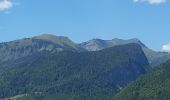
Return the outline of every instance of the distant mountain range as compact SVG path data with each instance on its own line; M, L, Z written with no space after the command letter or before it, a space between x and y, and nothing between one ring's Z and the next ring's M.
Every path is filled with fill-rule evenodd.
M149 62L152 67L159 65L164 62L166 62L169 58L170 60L170 55L169 53L161 52L157 52L150 49L143 44L140 40L136 39L137 38L127 40L117 39L107 40L97 39L93 39L89 41L78 44L75 43L67 37L61 36L57 36L49 34L44 34L42 35L36 36L32 38L27 38L13 41L2 43L0 43L0 62L15 59L29 55L34 53L37 52L45 50L50 51L56 50L61 51L65 50L68 51L74 51L78 52L89 51L96 51L111 47L115 46L122 45L130 43L135 43L139 44L142 48Z
M169 62L162 64L170 59L170 54L162 52L157 52L150 49L146 46L139 40L134 38L127 40L117 39L107 40L95 39L82 43L78 44L74 42L68 38L63 36L57 36L49 34L44 34L42 35L8 42L0 43L0 100L69 100L139 100L168 100L170 96L167 96L169 92L168 87L169 82L168 80L169 76L168 71ZM156 99L156 98L164 96L165 99ZM152 96L158 92L158 97ZM161 66L154 67L158 65Z

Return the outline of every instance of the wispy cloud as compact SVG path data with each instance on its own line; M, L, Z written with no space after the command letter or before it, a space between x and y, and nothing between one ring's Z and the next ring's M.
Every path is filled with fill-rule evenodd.
M13 3L9 0L0 0L0 11L4 11L9 9L13 7Z
M167 52L169 52L170 54L170 43L166 44L162 46L162 51Z
M136 3L141 2L148 2L148 3L153 5L154 4L158 4L156 5L161 4L166 2L166 0L132 0Z

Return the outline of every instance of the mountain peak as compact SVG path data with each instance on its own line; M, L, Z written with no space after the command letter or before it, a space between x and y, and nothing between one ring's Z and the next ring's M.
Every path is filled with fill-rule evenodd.
M146 48L147 48L139 39L135 38L127 40L120 39L116 38L115 38L111 40L94 39L91 40L80 44L80 46L84 48L89 51L95 51L100 50L106 48L113 47L114 46L126 44L133 43L139 44L141 47Z
M67 37L63 36L58 36L51 34L44 34L37 36L33 37L34 39L38 39L47 41L52 42L56 44L59 44L64 46L65 45L75 46L75 43Z
M35 37L43 37L46 36L44 37L48 36L46 37L51 36L57 36L49 33L45 33L37 36Z
M124 39L115 38L111 40L114 41L118 40L122 41Z
M133 39L130 39L130 40L141 41L137 38L131 38Z
M133 38L128 40L126 40L132 43L136 43L141 45L142 47L147 48L147 46L142 43L138 38Z
M96 38L92 39L88 41L94 42L97 42L104 41L104 40Z
M137 38L131 38L133 39L129 39L128 41L137 42L142 42Z
M66 40L70 38L63 36L58 36L51 34L47 33L49 34L44 34L37 36L34 37L35 39L48 40L52 41L60 39L58 40Z

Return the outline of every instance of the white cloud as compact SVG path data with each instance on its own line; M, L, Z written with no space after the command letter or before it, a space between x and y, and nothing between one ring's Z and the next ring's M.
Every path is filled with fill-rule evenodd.
M13 7L13 3L11 1L7 0L0 0L0 11L8 10L9 9Z
M139 2L148 2L150 4L161 4L166 2L166 0L132 0L136 3Z
M170 54L170 43L167 44L162 46L162 51L167 52L169 52Z

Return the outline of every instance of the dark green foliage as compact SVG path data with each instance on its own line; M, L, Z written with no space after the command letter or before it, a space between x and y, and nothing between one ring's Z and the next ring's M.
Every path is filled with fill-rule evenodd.
M144 75L131 84L126 88L124 89L113 98L112 100L170 100L170 61L167 62L161 65L157 68L150 72L147 73L149 74Z
M52 52L44 51L37 53L33 54L33 55L16 60L11 63L8 62L6 70L0 74L0 98L6 98L24 94L30 94L25 96L19 100L28 100L28 98L31 100L56 100L51 98L64 98L62 99L56 99L59 100L103 100L109 98L112 94L116 93L119 89L125 86L130 82L135 79L142 74L143 74L149 69L148 62L140 46L136 44L130 44L126 45L118 46L111 48L105 49L100 51L92 52L78 52L80 53L70 51Z

